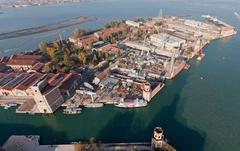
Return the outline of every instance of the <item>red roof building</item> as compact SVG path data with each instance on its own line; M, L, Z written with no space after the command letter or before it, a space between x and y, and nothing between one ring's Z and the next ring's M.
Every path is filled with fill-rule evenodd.
M16 70L23 70L25 71L33 67L36 63L43 62L44 62L45 58L39 55L12 55L9 59L7 63L7 65L11 67Z

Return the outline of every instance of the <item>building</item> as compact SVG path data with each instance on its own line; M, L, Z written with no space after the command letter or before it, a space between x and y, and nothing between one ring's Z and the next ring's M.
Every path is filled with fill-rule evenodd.
M89 35L83 36L79 38L75 36L71 36L69 37L69 41L73 43L76 48L80 48L82 47L86 48L90 45L99 40L98 37L93 34Z
M116 54L116 52L120 50L117 46L116 44L107 44L97 49L98 51L107 52L109 54Z
M59 79L59 77L55 77L55 79L54 80L50 79L52 78L56 75L50 74L48 74L44 79L40 81L36 84L32 86L31 87L31 88L33 91L34 96L33 97L36 104L38 110L35 112L40 113L52 113L58 109L64 102L64 100L61 94L59 87L57 86ZM55 84L57 85L53 85L53 83Z
M30 87L37 83L38 82L47 75L39 73L35 73L31 75L27 78L21 83L14 88L13 91L14 96L29 96L33 97L34 95L33 91Z
M22 104L22 106L26 106L21 108L21 112L17 113L29 113L27 112L36 113L52 113L55 111L64 103L65 99L73 95L78 87L81 81L81 76L75 73L63 74L64 73L52 74L53 73L46 74L35 72L27 73L29 72L21 72L17 73L11 73L7 74L3 73L0 73L0 96L4 99L14 99L11 101L17 104ZM33 100L28 104L27 100ZM21 103L24 102L24 104Z
M14 70L10 67L5 65L6 64L0 63L0 73L9 73L13 71Z
M181 48L184 44L185 46L186 40L180 38L164 33L158 33L160 34L155 34L150 36L150 42L154 45L161 48L164 48L168 50L177 49Z
M31 73L42 72L42 70L45 64L43 63L37 63L31 68L26 72Z
M144 85L143 83L143 89L142 87L143 93L143 99L149 102L150 102L150 101L152 97L151 93L152 89L151 91L151 85L149 83L145 83Z
M41 56L39 55L12 55L9 59L7 63L7 65L11 67L15 70L21 70L26 71L33 67L36 63L43 62L46 60Z
M72 96L75 92L76 90L79 86L81 82L81 76L78 74L73 73L69 73L69 75L68 73L59 85L59 88L61 93L64 98L68 98Z
M14 93L13 89L19 84L25 80L31 75L27 73L20 73L22 74L15 75L13 79L11 77L10 81L9 81L2 87L1 88L1 93L6 96L15 96Z
M127 30L128 28L125 24L123 25L118 26L120 27L108 28L98 32L95 32L94 35L100 39L106 40L106 39L110 37L114 34L118 34L123 32Z
M109 73L109 71L108 70L104 70L104 71L100 73L97 75L96 76L93 81L94 84L98 85L104 78L108 77Z
M125 23L130 26L139 28L141 24L137 22L129 20L128 19Z

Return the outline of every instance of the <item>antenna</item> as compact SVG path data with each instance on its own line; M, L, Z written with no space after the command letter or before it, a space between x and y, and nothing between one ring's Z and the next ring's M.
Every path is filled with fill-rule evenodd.
M164 18L163 17L163 9L160 9L159 14L160 19Z
M240 15L236 12L234 12L234 14L238 19L240 22Z

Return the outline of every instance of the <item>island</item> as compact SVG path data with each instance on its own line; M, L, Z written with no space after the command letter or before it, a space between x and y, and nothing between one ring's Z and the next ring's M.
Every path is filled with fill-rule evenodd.
M231 36L236 34L235 28L228 24L216 18L209 15L202 15L203 21L198 21L171 16L162 16L142 19L114 21L108 23L102 28L96 31L90 32L86 32L82 29L76 29L71 37L65 40L59 39L49 42L41 42L38 49L34 51L0 58L1 67L0 70L0 104L6 109L12 106L19 105L16 110L17 113L42 114L49 114L54 113L60 106L65 107L63 114L80 114L83 108L97 108L109 104L125 109L145 107L164 87L167 80L172 80L182 71L190 68L188 61L196 56L197 60L200 61L205 57L204 49L212 40Z
M39 6L50 5L57 4L72 3L76 3L84 1L82 0L17 0L17 1L1 2L0 3L0 9L3 8L17 8L28 7Z

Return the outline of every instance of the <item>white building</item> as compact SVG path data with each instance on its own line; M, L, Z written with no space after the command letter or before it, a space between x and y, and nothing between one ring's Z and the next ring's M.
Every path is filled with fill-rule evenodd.
M158 33L160 34L155 34L150 36L150 40L151 44L152 44L158 47L163 48L168 50L177 49L184 45L185 45L186 41L186 40L180 38L164 33Z
M128 19L125 23L130 26L136 27L139 28L140 27L140 23L129 20Z

